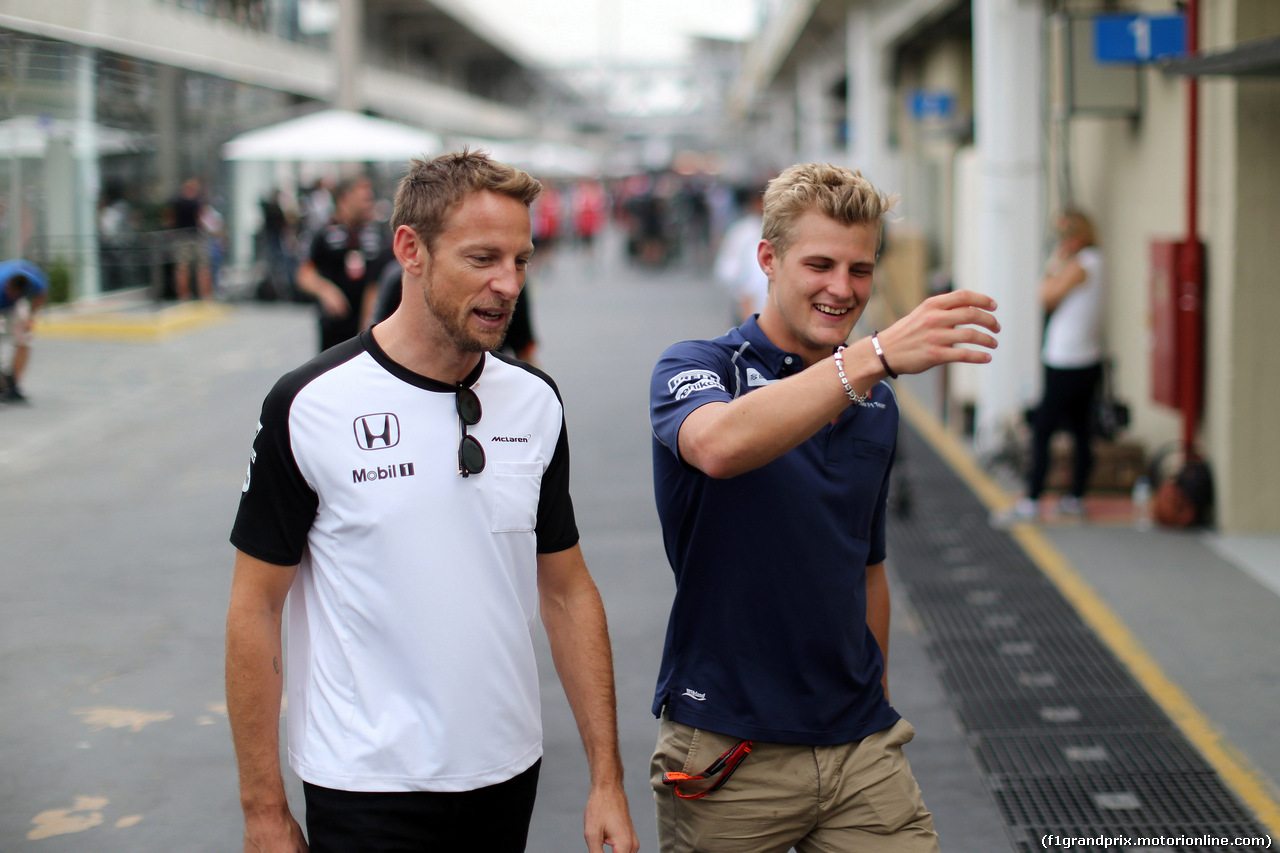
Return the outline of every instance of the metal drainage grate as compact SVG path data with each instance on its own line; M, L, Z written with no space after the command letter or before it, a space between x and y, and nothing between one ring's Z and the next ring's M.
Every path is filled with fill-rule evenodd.
M1037 637L1045 634L1087 632L1086 627L1076 611L1060 599L1048 598L1034 604L1024 603L1014 608L995 599L989 606L972 605L965 594L965 607L956 606L955 595L939 594L930 589L924 591L922 601L920 586L910 586L909 597L915 611L935 638L956 638L976 636L997 639L1024 637Z
M1057 589L1040 574L1009 575L996 572L978 572L972 567L966 567L967 574L963 575L963 580L937 572L928 577L912 577L909 572L899 572L900 577L912 590L912 598L923 606L934 601L950 607L960 600L967 604L979 606L983 603L970 598L973 592L996 591L998 599L1028 607L1042 607L1048 604L1059 603L1065 605Z
M997 802L1008 823L1018 826L1049 824L1078 823L1106 826L1120 821L1150 825L1206 825L1237 822L1241 816L1239 807L1213 773L1182 773L1178 774L1108 774L1053 776L992 776L991 787Z
M1073 699L1105 702L1107 697L1140 692L1128 674L1115 660L1072 661L1064 660L1018 662L993 660L963 656L945 644L935 643L929 648L938 661L940 674L944 683L951 692L967 696L1023 696L1058 702L1064 699Z
M1024 733L1028 731L1063 731L1130 728L1134 727L1155 728L1171 725L1159 707L1140 691L1135 690L1131 695L1107 697L1105 702L1082 702L1077 697L1062 695L1038 697L1025 696L999 697L986 696L980 697L952 696L953 702L966 729L971 732L980 732L995 737L1005 731Z
M917 435L904 430L898 475L910 479L914 509L910 517L890 517L890 551L893 570L928 636L928 650L964 726L1018 851L1042 850L1041 837L1259 837L1264 832L1162 712L1008 534L990 526L981 503ZM1214 847L1173 841L1166 849L1201 853Z
M943 659L962 658L1002 663L1015 662L1044 662L1048 665L1058 661L1075 661L1096 662L1110 652L1090 631L1076 631L1064 633L1040 634L1021 638L979 637L961 636L948 638L945 644L936 643Z
M1055 733L1016 734L1006 732L974 736L972 743L981 767L991 775L1086 775L1116 773L1208 773L1211 769L1174 729L1141 730L1080 730Z

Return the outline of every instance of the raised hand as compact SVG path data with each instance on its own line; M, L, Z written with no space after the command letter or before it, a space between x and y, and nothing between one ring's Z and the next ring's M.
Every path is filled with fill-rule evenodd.
M897 374L917 374L944 363L988 363L992 357L987 350L996 348L998 343L994 335L1000 331L1000 325L993 313L997 306L995 301L988 296L966 289L930 297L908 315L877 334L887 362ZM971 349L960 344L971 345L987 349Z

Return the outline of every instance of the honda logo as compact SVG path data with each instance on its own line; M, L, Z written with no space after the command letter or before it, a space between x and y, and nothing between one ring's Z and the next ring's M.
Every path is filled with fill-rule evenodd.
M357 444L364 450L379 450L395 447L400 439L400 429L397 416L392 413L377 413L364 415L356 418L353 425Z

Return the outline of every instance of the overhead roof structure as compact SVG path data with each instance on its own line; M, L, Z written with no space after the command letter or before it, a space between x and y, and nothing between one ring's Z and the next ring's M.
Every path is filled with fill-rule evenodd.
M1212 75L1262 77L1280 77L1280 37L1247 42L1225 50L1201 53L1164 64L1162 69L1168 74L1190 76L1207 76Z

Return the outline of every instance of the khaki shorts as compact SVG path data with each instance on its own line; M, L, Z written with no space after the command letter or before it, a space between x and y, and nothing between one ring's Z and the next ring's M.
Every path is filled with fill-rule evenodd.
M194 267L206 265L208 259L204 240L199 234L189 235L185 234L176 238L173 243L173 255L175 263Z
M24 296L7 308L0 310L0 343L9 342L16 346L30 346L32 342L32 311L30 301Z
M660 848L663 853L784 853L794 847L797 853L900 853L937 853L939 846L932 819L901 748L915 736L912 726L904 719L889 728L853 743L816 747L758 742L724 786L700 799L681 799L661 779L665 771L699 774L740 739L672 722L663 717L651 766L651 783L655 791ZM680 784L682 793L695 793L715 783L711 781Z

